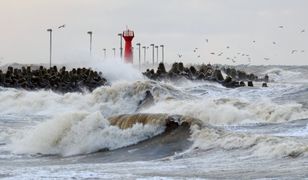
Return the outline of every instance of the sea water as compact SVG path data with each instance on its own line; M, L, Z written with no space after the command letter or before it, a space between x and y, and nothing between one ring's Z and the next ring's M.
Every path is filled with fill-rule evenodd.
M141 73L129 66L119 63L116 69L109 63L103 63L100 67L107 79L111 82L110 86L100 87L92 92L72 93L61 94L46 90L30 91L7 88L0 88L0 178L9 179L42 179L46 178L73 179L88 178L101 179L178 179L217 178L221 179L256 178L308 178L308 68L295 66L260 66L236 67L246 71L263 75L268 74L270 78L269 87L263 89L260 83L255 83L255 87L244 87L233 89L229 89L212 82L183 80L175 82L157 82L146 79ZM175 135L177 139L173 142L172 148L167 148L164 143L154 144L155 137L161 142L167 141L163 133L166 127L156 124L136 124L132 128L124 129L110 125L108 118L123 114L134 114L136 113L162 113L170 115L180 115L198 119L205 125L201 127L193 126L189 128L189 137L184 137L182 132ZM139 102L144 98L146 90L150 90L154 98L154 103L146 108L139 109ZM190 143L183 149L183 141ZM145 149L145 152L138 154L140 149Z

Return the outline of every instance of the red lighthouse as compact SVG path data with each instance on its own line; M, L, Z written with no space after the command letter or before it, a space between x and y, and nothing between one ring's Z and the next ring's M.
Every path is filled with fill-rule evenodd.
M123 37L125 41L125 45L124 58L126 63L133 63L133 58L132 45L132 41L134 37L134 31L132 31L128 29L127 30L123 32Z

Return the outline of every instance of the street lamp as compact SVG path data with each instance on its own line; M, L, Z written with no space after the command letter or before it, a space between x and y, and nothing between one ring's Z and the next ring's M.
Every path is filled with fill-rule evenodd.
M144 49L144 65L146 62L146 53L147 47L145 46L141 47Z
M135 44L138 46L139 50L139 71L141 68L141 44L139 43Z
M122 60L123 54L122 39L123 35L122 33L118 33L118 35L120 38L120 57Z
M154 67L154 47L155 45L154 44L150 44L151 47L152 45L152 61Z
M92 55L92 38L93 32L91 31L89 31L86 33L90 35L90 55Z
M164 63L164 45L160 45L160 46L162 49L162 63Z
M50 53L49 51L50 55L49 53L50 68L51 68L52 54L52 29L47 29L48 33L49 31L50 37Z
M158 57L159 59L158 55L159 57L158 50L159 46L155 46L156 50L156 54L157 58L156 56L157 63L158 65Z
M103 49L104 53L104 59L106 59L106 48Z
M116 48L112 48L112 49L114 53L114 59L116 55Z

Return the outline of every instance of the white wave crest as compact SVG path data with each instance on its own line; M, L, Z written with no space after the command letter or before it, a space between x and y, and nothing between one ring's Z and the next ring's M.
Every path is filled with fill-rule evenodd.
M250 123L271 123L284 122L299 119L308 118L308 111L302 108L302 104L293 103L289 103L280 105L266 99L261 99L257 102L251 102L239 99L228 99L230 98L218 99L207 98L205 99L180 101L174 100L160 102L153 106L147 109L142 112L149 113L161 113L178 114L193 117L202 120L203 122L215 125L234 125Z
M63 156L67 156L91 153L103 149L108 149L112 150L134 144L154 136L163 132L165 128L157 125L148 125L136 124L131 128L123 130L115 126L110 126L108 120L105 119L100 112L89 113L85 112L76 112L74 113L68 113L49 120L45 122L41 123L34 127L26 130L20 133L13 138L12 139L12 143L8 145L8 148L11 152L19 154L55 154Z
M201 130L195 130L192 136L194 140L193 148L199 148L203 150L220 149L229 151L234 150L241 150L242 156L272 157L281 158L285 157L289 157L308 156L308 144L298 139L290 137L278 137L267 135L261 135L245 133L237 133L220 130L214 129L206 128Z

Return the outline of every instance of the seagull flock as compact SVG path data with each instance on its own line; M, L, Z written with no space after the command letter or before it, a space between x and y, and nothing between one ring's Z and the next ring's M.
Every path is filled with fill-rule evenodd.
M227 57L225 57L225 59L233 62L234 63L238 62L237 61L237 59L245 57L249 63L251 62L252 58L249 54L241 52L238 52L237 54L232 57L233 56ZM221 51L217 52L210 52L209 54L212 56L222 57L225 53ZM291 51L290 49L290 54L292 55L298 53L305 53L305 50L292 49ZM197 55L196 56L197 58L201 58L201 56L199 52L197 47L193 49L193 53ZM278 47L279 43L276 42L278 41L272 41L272 45ZM272 59L269 57L263 57L264 61L268 61ZM280 29L284 29L286 27L282 25L281 25L277 27ZM300 33L305 33L306 31L307 30L303 29L298 32ZM205 41L205 43L209 43L210 42L208 38L206 38ZM257 42L256 40L252 40L252 44L257 44ZM231 49L231 46L227 45L226 48L227 50ZM178 53L178 57L181 58L183 57L183 55Z

